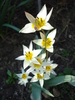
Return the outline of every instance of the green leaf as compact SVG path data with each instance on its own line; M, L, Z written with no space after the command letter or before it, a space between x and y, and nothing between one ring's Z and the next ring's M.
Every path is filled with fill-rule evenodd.
M65 74L63 73L62 72L57 75L60 76L61 76Z
M7 73L11 78L12 74L10 71L10 70L8 70Z
M13 78L17 79L18 78L15 72L13 75Z
M54 86L67 82L74 86L75 86L75 76L69 75L64 75L62 76L58 76L46 81L45 82L45 86Z
M4 21L5 16L7 12L7 10L11 0L6 0L6 2L2 10L0 18L0 29Z
M75 77L75 70L73 70L72 73Z
M54 95L49 92L49 91L44 88L42 88L42 91L46 93L48 95L52 97L54 97Z
M41 88L38 84L34 83L32 83L32 95L34 100L41 100Z
M10 24L6 24L8 23L2 25L10 28L11 28L16 31L19 32L20 30L20 29Z
M21 2L17 7L23 6L24 5L31 0L24 0L26 1Z
M70 75L71 73L70 67L69 69L68 67L64 69L64 74L66 75Z

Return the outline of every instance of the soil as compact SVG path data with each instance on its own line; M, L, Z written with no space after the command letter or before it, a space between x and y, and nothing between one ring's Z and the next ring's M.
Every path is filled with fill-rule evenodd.
M48 13L52 6L54 9L50 20L49 21L53 27L57 28L57 34L55 38L56 41L54 45L54 53L52 54L50 54L51 59L56 63L58 64L58 66L55 70L57 74L57 75L62 72L63 72L66 67L70 68L71 72L73 70L75 70L75 33L75 12L74 14L75 8L75 4L74 0L53 0L55 1L50 0L46 1L47 0L41 0L41 7L45 4L46 4ZM30 41L34 39L36 34L39 36L38 33L40 32L36 32L31 34L25 34L19 33L14 30L9 28L3 27L4 36L3 40L1 37L0 40L0 98L1 98L0 100L30 100L31 89L28 83L26 87L25 87L18 84L18 80L15 80L15 84L11 83L12 84L7 84L6 81L8 77L7 72L9 69L13 75L14 72L15 73L19 73L22 66L22 61L16 61L15 58L21 55L22 55L22 45L30 46L29 45ZM29 0L31 1L24 6L23 6L16 8L16 9L10 24L11 24L21 29L28 21L25 16L24 11L26 11L30 13L34 16L36 16L38 12L38 8L37 1L35 0ZM64 100L66 97L66 100L74 100L75 97L75 87L72 86L67 83L67 85L54 87L56 89L59 91L60 91L60 96L52 98L48 97L49 98L45 98L42 94L42 100ZM64 90L68 91L64 94L61 90L62 90L66 91ZM22 0L18 0L18 5L21 1L22 3ZM70 98L68 95L72 96L73 95L74 97ZM66 89L66 87L68 84L68 89ZM6 17L7 19L8 15L8 13ZM52 91L53 87L52 86L51 92ZM14 4L12 1L12 5ZM65 87L65 90L64 88L62 87ZM11 0L13 1L15 0ZM6 23L6 20L5 21Z

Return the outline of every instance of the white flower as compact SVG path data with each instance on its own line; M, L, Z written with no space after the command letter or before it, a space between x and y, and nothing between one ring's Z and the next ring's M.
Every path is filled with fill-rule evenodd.
M32 62L34 62L38 64L39 63L35 58L36 56L37 58L37 56L41 51L41 49L33 50L32 51L33 47L32 43L31 41L28 49L27 47L23 45L23 55L20 56L15 59L18 60L24 60L23 65L24 69Z
M28 79L33 78L27 75L30 73L24 71L24 70L25 69L21 68L22 73L18 74L15 74L18 76L19 80L19 84L26 86L26 83L28 83Z
M26 12L25 13L26 16L30 23L26 24L20 31L22 33L29 33L37 31L42 29L46 30L50 30L54 28L48 23L48 22L51 16L53 9L53 7L48 14L47 16L47 10L46 5L44 5L39 13L38 13L36 18L35 18L30 14Z
M31 67L27 70L30 72L31 72L35 70L38 72L41 71L43 71L42 63L44 60L46 56L46 53L42 54L40 56L36 57L36 58L39 63L40 64L36 64L36 62L33 63L33 61L30 65Z
M31 82L35 82L39 81L39 82L42 88L44 84L44 80L46 80L50 79L49 75L42 72L33 72L34 75L32 79L31 78Z
M46 48L46 50L50 52L53 52L53 45L55 41L54 39L56 34L56 29L53 30L53 31L49 33L46 39L45 40L45 35L42 33L40 33L41 39L33 40L34 43L42 47L43 48L47 47Z
M49 57L48 60L45 62L50 64L46 66L44 66L44 72L46 72L46 74L50 75L52 73L54 75L56 75L55 71L53 70L59 65L55 63L54 64L52 60L51 62Z

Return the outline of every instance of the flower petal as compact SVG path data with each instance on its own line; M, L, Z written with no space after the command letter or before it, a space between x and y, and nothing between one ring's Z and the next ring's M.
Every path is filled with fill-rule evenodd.
M53 8L52 8L46 17L46 22L48 22L52 14Z
M53 53L54 50L52 45L49 49L46 49L50 52Z
M23 52L24 56L25 54L29 49L25 46L23 44Z
M29 47L29 50L32 51L33 47L32 42L31 40Z
M31 63L28 61L24 60L23 65L24 70L26 67L27 69L27 66Z
M34 23L35 22L35 18L30 14L27 12L25 12L25 14L26 16L29 21L29 22Z
M32 29L32 23L29 23L27 24L18 32L23 33L32 33L36 31L33 27Z
M59 65L57 64L51 64L53 70L54 69Z
M16 60L24 60L25 58L25 56L23 55L18 57L17 56Z
M53 27L48 23L46 23L45 26L44 26L40 29L49 30L53 29Z
M35 75L31 80L31 82L37 82L38 80Z
M36 39L38 40L33 40L34 43L42 47L42 39Z
M49 33L47 37L50 37L52 41L55 37L56 35L56 29L53 30L53 31Z
M42 18L45 19L47 14L47 10L46 5L44 5L41 10L37 15L38 18Z
M25 72L29 73L33 71L34 69L31 67Z
M36 57L41 51L41 49L36 49L38 50L33 50L33 57Z
M39 82L41 86L42 88L44 84L44 80L42 79L40 79Z
M45 37L45 35L41 32L40 31L40 36L43 40Z

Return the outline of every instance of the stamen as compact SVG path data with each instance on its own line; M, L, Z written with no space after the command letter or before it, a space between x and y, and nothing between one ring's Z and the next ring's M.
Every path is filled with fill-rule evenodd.
M41 18L36 18L34 23L32 24L32 28L36 29L34 30L38 30L42 27L45 26L45 20L44 20Z

